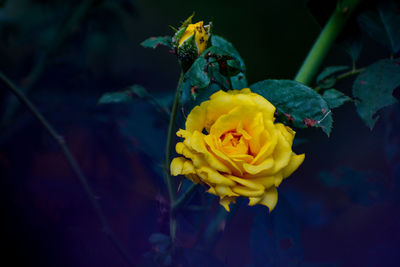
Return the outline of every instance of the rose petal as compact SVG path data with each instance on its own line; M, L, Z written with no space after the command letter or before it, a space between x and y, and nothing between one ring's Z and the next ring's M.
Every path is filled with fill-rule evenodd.
M226 196L226 197L221 198L219 203L224 207L227 212L231 211L230 210L229 205L231 202L235 203L236 197L230 197Z
M209 101L205 101L199 106L194 107L188 116L186 120L185 127L188 132L198 131L201 132L205 126L206 114L207 108Z
M230 180L234 181L243 186L247 187L251 190L256 191L264 190L264 189L263 185L254 182L254 181L237 177L232 175L226 175Z
M194 131L192 135L184 141L185 145L186 145L191 148L196 152L203 154L203 155L209 166L221 172L230 173L232 172L229 168L216 158L214 154L213 154L207 149L204 141L205 135L197 131Z
M222 197L229 196L239 196L239 194L233 192L230 187L219 185L218 184L215 188L215 192L220 196Z
M289 164L283 169L283 178L286 178L292 174L303 162L305 158L305 154L295 155L297 154L293 153L292 154Z
M229 186L234 186L236 183L230 179L229 179L222 175L218 172L208 167L202 166L196 170L197 174L201 179L203 181L208 184L213 184Z
M171 175L176 176L181 174L182 172L183 165L186 160L185 158L181 157L175 157L171 162L170 167L170 171Z
M215 143L215 136L207 135L206 135L204 139L210 150L222 163L230 169L232 174L235 175L243 175L243 172L236 163L220 150L216 148Z
M274 124L270 121L266 121L264 125L265 126L265 130L260 134L260 142L262 146L259 152L256 156L251 163L252 164L254 165L259 164L262 162L272 154L278 142L278 135L279 131L275 129Z
M263 171L269 170L273 168L274 166L274 160L273 158L269 158L265 160L265 161L258 165L246 164L248 163L243 164L243 167L246 172L250 174L257 174Z
M271 189L266 190L263 197L258 204L260 204L264 205L268 207L270 212L274 209L277 203L278 199L278 195L277 191L275 187L269 188Z

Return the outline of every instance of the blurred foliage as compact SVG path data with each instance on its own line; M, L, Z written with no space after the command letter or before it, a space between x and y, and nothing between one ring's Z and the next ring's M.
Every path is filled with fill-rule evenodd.
M396 103L397 101L392 95L393 91L400 85L400 60L381 60L371 65L361 74L359 74L353 85L353 94L356 100L357 111L366 124L372 129L378 119L375 115L377 111L386 106Z
M214 197L204 194L204 188L196 191L183 207L178 218L178 241L174 245L166 234L169 206L162 177L164 169L162 165L168 121L174 93L169 85L164 85L165 78L159 69L166 68L165 73L170 74L173 67L162 55L157 63L146 59L148 55L132 48L140 44L139 36L150 35L155 26L139 28L140 10L147 3L124 0L93 0L88 11L68 33L63 32L65 24L82 1L4 1L0 2L0 68L8 73L24 88L32 72L38 77L29 95L49 120L59 129L66 132L76 129L90 129L90 136L96 149L102 148L108 157L93 163L93 177L100 176L103 171L110 177L111 183L102 181L99 186L114 188L116 181L122 184L128 195L125 200L152 210L147 212L127 205L119 214L115 203L108 204L113 215L131 214L129 239L141 241L139 252L133 251L143 266L226 266L216 240L205 240L201 237L215 218L223 218L217 223L218 233L227 232L233 237L224 242L230 243L245 234L249 242L238 243L236 253L249 246L253 266L330 266L330 263L308 262L315 250L304 245L307 241L306 230L334 227L338 217L356 205L372 208L397 203L393 210L400 204L400 138L400 120L398 104L389 109L385 108L397 102L396 90L400 84L400 63L398 59L400 46L399 4L394 1L365 1L338 40L338 44L346 50L353 63L329 61L310 87L288 80L272 80L266 70L258 71L266 77L248 86L254 91L264 96L277 107L277 120L297 128L302 136L304 128L321 128L327 135L331 133L334 114L345 120L353 105L343 103L354 101L358 115L372 129L380 115L380 131L374 132L382 147L370 152L382 162L370 162L345 140L339 140L347 145L345 155L338 155L349 161L348 167L337 166L318 173L323 168L311 161L308 174L317 176L297 177L285 189L274 212L269 215L263 207L254 207L254 212L234 219L240 221L228 232L231 219L219 214ZM261 38L252 32L254 40L244 40L240 47L249 46L257 64L253 63L247 65L233 44L221 36L213 35L210 46L194 63L185 75L178 121L176 127L183 127L184 116L195 106L206 100L214 91L247 88L248 71L257 66L274 69L268 58L261 58L261 51L253 51L252 45ZM30 115L20 110L15 115L11 124L1 132L0 143L3 147L16 146L0 154L1 165L10 164L6 153L33 153L42 144L49 150L55 150L55 144L39 130L30 131L35 123ZM322 26L331 14L336 1L307 1L311 11ZM147 38L141 46L153 48L163 45L171 48L171 36ZM311 129L304 132L308 137L295 140L301 150L318 143L318 136ZM394 59L381 59L387 51L370 56L372 39L390 51ZM41 73L33 71L42 57L52 50ZM93 152L81 156L80 160L85 163L98 156L93 147ZM257 31L270 26L276 32L285 31L285 26L263 25ZM179 193L185 192L190 185L186 180L179 184ZM154 206L144 205L136 196L147 197ZM328 150L319 147L314 150L323 159ZM40 143L30 138L20 142L28 132L32 137L41 137ZM234 29L241 22L225 16ZM285 61L282 68L294 69L294 63ZM250 210L239 204L238 213ZM7 104L6 90L0 90ZM87 143L75 145L86 150ZM279 53L291 55L288 49ZM5 104L1 109L2 115L7 109ZM288 38L283 45L292 45ZM224 240L222 236L217 234L217 240ZM265 50L273 49L266 43ZM44 203L52 202L46 197ZM213 245L207 249L205 243ZM143 213L132 214L139 210Z

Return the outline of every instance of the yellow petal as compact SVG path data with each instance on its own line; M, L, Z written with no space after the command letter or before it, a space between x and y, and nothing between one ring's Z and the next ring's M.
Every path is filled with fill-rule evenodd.
M182 170L184 163L186 160L185 158L181 157L175 157L171 162L170 167L170 171L171 175L176 176L182 174Z
M213 186L209 186L211 187L206 191L209 193L215 195L217 195L217 193L214 187Z
M182 155L187 158L191 159L195 168L197 168L203 166L208 166L208 165L203 156L203 155L192 150L183 143L182 142L178 142L176 145L176 151L177 153Z
M230 211L229 204L232 202L236 203L235 202L236 197L224 197L220 199L220 204L224 207L227 212L229 212Z
M195 174L188 174L184 176L193 182L193 183L198 184L200 180L199 181L199 177Z
M244 186L237 185L232 187L232 191L236 193L241 196L252 197L257 197L262 196L264 192L264 188L257 190L253 190L249 188Z
M220 185L216 185L215 190L216 194L222 197L229 196L239 196L239 195L233 192L230 187Z
M266 129L260 134L260 143L262 146L259 152L256 156L251 163L251 164L256 165L254 164L259 164L262 162L273 153L275 149L278 142L278 137L279 131L275 129L274 124L270 121L266 121L265 124Z
M274 209L277 203L278 199L278 195L277 191L275 187L269 188L271 189L266 190L263 197L259 203L268 207L270 212Z
M216 171L215 170L208 167L203 166L196 170L197 174L203 181L207 183L214 184L229 186L232 186L236 184L235 182Z
M291 175L303 162L305 158L305 154L295 155L297 154L293 153L292 154L289 164L283 169L283 178L285 178Z
M183 163L182 171L181 171L183 175L194 174L196 173L192 162L189 160L185 160L184 165Z
M260 140L261 138L261 134L264 130L264 124L263 117L262 113L257 113L253 120L249 125L248 130L247 128L249 135L253 138L249 139L249 144L250 150L253 155L257 155L259 153L261 146Z
M226 175L229 179L236 182L237 183L250 188L250 189L257 190L264 189L264 187L260 184L253 182L252 180L240 178L232 175Z
M243 167L246 172L250 174L257 174L263 171L269 170L273 168L274 166L274 159L270 157L270 158L267 159L260 164L258 165L246 164L248 163L243 164Z
M249 201L248 205L251 206L253 206L259 203L261 200L263 196L259 196L261 197L249 197Z
M221 91L215 93L210 97L210 101L208 101L206 116L205 127L208 132L211 127L216 121L218 119L223 115L227 114L231 111L237 107L242 106L255 106L254 103L249 96L245 95L233 95L225 92L221 90Z
M280 123L276 123L275 126L281 133L285 139L289 144L291 146L292 146L295 133L291 128Z
M199 106L195 106L189 114L186 120L185 127L187 131L192 132L197 131L202 132L202 131L205 126L206 112L209 101L205 101Z
M269 188L273 186L276 186L276 181L280 179L281 181L282 179L282 173L277 173L277 174L269 176L264 176L253 178L255 177L248 177L246 178L254 183L262 185L265 188Z
M278 132L278 142L273 153L273 157L275 162L274 166L273 173L275 173L279 171L283 168L287 166L291 158L292 152L291 146L289 144L283 136L281 132Z
M266 120L271 120L273 123L274 119L274 114L276 109L270 102L260 95L253 93L249 94L251 95L253 101L259 108L263 113L265 121Z
M213 140L217 137L210 135L206 135L208 136L205 136L204 140L208 146L211 152L215 155L217 159L230 169L231 173L235 175L240 175L240 177L243 173L243 172L235 162L231 159L228 156L215 146L215 140Z
M205 135L197 131L194 131L192 135L189 140L190 142L190 147L196 152L203 154L204 157L209 166L217 170L218 171L227 173L231 174L231 170L225 165L216 158L214 154L213 154L206 148L204 139Z

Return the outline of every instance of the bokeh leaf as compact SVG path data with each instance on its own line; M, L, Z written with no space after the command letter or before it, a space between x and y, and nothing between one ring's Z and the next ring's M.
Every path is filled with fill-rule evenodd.
M351 98L347 96L341 92L335 89L329 89L324 92L323 97L327 103L330 109L333 109L339 107L345 103L346 102L351 101Z
M356 98L355 103L357 108L357 112L369 128L373 128L379 116L374 117L377 112L382 108L398 102L392 95L393 91L400 85L400 60L395 60L383 59L371 65L362 73L358 75L353 85L353 96Z
M299 223L288 201L282 196L280 196L277 206L269 215L263 207L257 207L257 213L254 219L250 237L250 247L254 263L254 267L281 266L296 266L303 260L303 249L301 243L301 231Z
M155 49L156 48L160 45L166 46L170 48L172 48L172 38L169 36L164 36L162 37L151 37L147 39L141 43L142 46L147 48L151 48Z
M360 55L363 45L360 34L353 34L349 36L339 44L341 44L341 45L344 49L350 56L353 62L356 62L358 59Z
M372 38L379 42L385 46L390 48L393 53L397 53L400 49L400 14L398 11L399 5L393 1L387 2L388 1L383 1L377 5L377 11L368 11L362 14L358 17L358 21L362 29Z
M99 99L98 104L103 104L120 103L129 102L136 98L141 98L148 101L150 103L161 113L168 118L170 112L168 108L168 103L164 102L160 102L159 99L154 98L145 88L139 85L132 85L123 91L113 92L104 93Z
M281 117L286 117L289 123L292 123L294 127L300 128L311 127L320 127L329 137L333 121L330 109L327 103L322 96L317 93L312 89L300 83L289 80L265 80L256 83L250 86L252 91L263 96L275 106L278 112Z
M385 177L380 173L372 171L362 171L346 167L341 167L332 172L319 172L318 177L319 181L326 186L332 188L338 188L347 194L347 195L352 202L362 205L373 205L378 203L387 199L388 193L385 187Z

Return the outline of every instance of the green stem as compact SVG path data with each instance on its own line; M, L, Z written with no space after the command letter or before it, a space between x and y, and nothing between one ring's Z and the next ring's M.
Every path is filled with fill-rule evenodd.
M360 0L339 0L336 8L334 12L321 32L318 38L314 44L308 55L303 63L294 80L295 80L306 85L309 85L319 69L321 65L333 43L342 30L351 14L360 2Z
M165 164L165 178L169 196L172 210L176 197L176 192L172 178L169 171L170 167L171 160L172 154L173 136L175 136L175 124L177 112L182 92L183 84L182 82L184 77L184 72L182 72L179 79L177 87L174 101L171 112L169 125L168 132L166 149ZM175 238L176 230L176 219L174 214L171 210L170 214L170 235L173 240Z
M203 237L201 248L207 251L212 251L212 250L218 239L220 237L227 225L230 221L237 211L240 203L236 203L231 209L229 213L222 207L220 207L217 213L212 220L205 231Z
M65 142L64 138L56 132L56 131L53 127L44 117L34 105L16 85L10 80L0 71L0 78L8 87L11 91L33 114L48 132L51 136L57 143L61 149L68 162L79 181L84 190L88 196L91 203L103 227L103 230L114 245L121 255L126 261L130 266L135 266L128 252L123 246L118 239L112 230L93 191L88 183L79 166L76 160L73 156Z
M178 210L186 203L188 199L191 195L198 187L200 185L196 184L192 184L187 190L187 191L180 196L172 205L172 212L176 212Z

